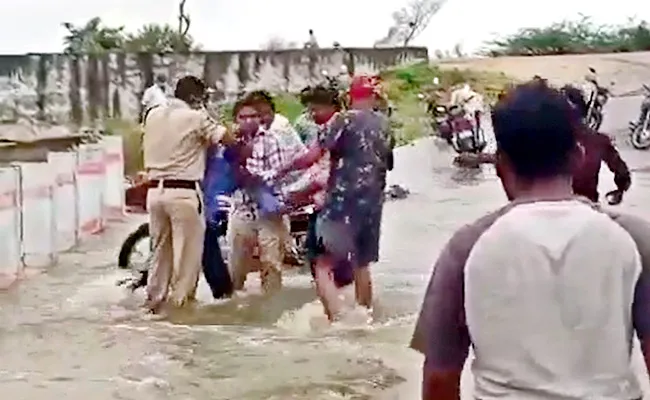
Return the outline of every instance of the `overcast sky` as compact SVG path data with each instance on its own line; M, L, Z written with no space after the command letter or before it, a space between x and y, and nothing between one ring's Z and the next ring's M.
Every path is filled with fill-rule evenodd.
M390 13L409 1L405 0L380 1L372 0L187 0L187 8L193 18L190 31L206 50L256 49L270 37L276 36L295 41L305 42L308 29L313 28L320 45L326 46L337 40L344 46L371 46L375 40L383 36L391 22ZM613 24L624 22L630 17L650 19L650 2L635 0L600 1L596 0L546 0L540 3L522 0L450 0L433 19L429 27L414 43L434 49L450 49L459 42L468 50L475 49L495 35L510 33L522 27L541 26L568 18L577 18L580 12L592 16L596 22ZM0 53L55 52L61 51L64 32L60 23L67 21L80 24L95 16L99 16L108 24L123 25L129 30L134 30L146 23L176 23L177 0L4 0L0 18ZM463 28L453 28L463 23Z

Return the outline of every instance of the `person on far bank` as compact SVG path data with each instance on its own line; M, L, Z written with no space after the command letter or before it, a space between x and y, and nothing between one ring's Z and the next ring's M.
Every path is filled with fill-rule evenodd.
M142 111L142 122L146 118L146 114L153 108L159 106L166 105L168 101L167 90L167 79L165 75L160 74L155 77L155 83L146 89L143 94L141 101Z
M573 185L574 193L585 197L594 202L598 202L600 197L598 192L599 176L601 166L604 162L613 174L616 188L605 195L607 202L611 205L616 205L622 202L624 193L631 187L631 177L630 170L611 140L607 135L592 130L583 122L588 112L588 106L581 89L568 85L560 90L578 118L575 128L575 133L585 156L581 165L575 169L573 176ZM478 155L460 154L454 161L458 166L475 166L482 163L496 163L496 154L483 153ZM530 84L536 84L542 87L549 87L545 81L533 79Z
M528 83L517 87L493 107L492 120L497 145L496 169L509 204L459 229L442 250L433 269L410 346L424 355L422 400L461 400L461 374L471 347L475 350L471 368L474 381L472 398L484 400L511 399L545 400L578 399L641 400L643 394L632 365L633 334L639 338L647 369L650 365L650 223L637 217L604 211L595 203L573 194L572 171L582 164L583 152L575 127L581 121L561 93L547 86Z
M324 129L316 145L286 168L277 172L278 179L290 171L305 169L316 163L324 154L329 153L331 158L331 168L327 188L327 195L316 224L319 254L316 260L316 281L317 289L329 320L336 320L355 303L350 299L348 289L353 287L357 303L370 309L372 305L372 282L368 265L378 260L380 232L389 149L387 138L388 122L385 116L373 110L376 105L375 87L367 76L358 76L352 80L349 91L351 109L333 116Z
M223 126L218 124L203 108L206 86L202 80L193 76L185 76L178 81L174 93L174 98L166 105L151 109L144 121L144 137L143 141L144 163L150 187L147 197L153 252L152 268L148 278L146 307L154 313L158 312L165 301L169 300L173 306L181 306L194 300L199 276L202 266L202 258L205 227L204 208L200 184L205 174L207 149L212 144L232 145L236 143L235 137Z

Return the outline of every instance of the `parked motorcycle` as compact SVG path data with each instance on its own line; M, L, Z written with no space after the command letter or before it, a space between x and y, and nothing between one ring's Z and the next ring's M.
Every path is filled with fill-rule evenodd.
M586 119L587 125L594 130L599 130L602 124L604 115L603 113L604 107L608 100L611 94L609 89L600 85L597 78L597 71L591 67L589 69L590 74L584 79L589 83L593 85L588 100L588 109Z
M633 147L640 150L645 150L650 148L650 112L643 106L640 111L643 115L635 122L630 124L630 137ZM644 84L643 88L645 92L643 103L650 102L650 87ZM643 121L640 125L638 121Z

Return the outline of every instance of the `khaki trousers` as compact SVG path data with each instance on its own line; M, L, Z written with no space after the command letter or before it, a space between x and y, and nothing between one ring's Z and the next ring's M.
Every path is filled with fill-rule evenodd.
M199 190L161 188L151 188L148 193L148 207L150 218L150 231L153 247L153 265L149 275L147 287L148 303L148 308L155 309L168 299L172 305L180 306L189 301L194 300L199 276L202 266L203 241L205 230L205 220L203 215L201 194Z
M258 264L255 258L255 250L258 249L260 277L264 292L273 292L281 288L282 282L282 276L283 256L286 226L284 224L282 217L262 218L252 219L249 214L235 211L231 214L228 227L228 240L230 249L229 262L229 268L234 290L242 290L244 286L248 273L252 272Z
M289 215L284 215L282 219L283 219L283 233L284 253L290 253L294 252L296 245L294 240L291 234L291 230L290 219Z

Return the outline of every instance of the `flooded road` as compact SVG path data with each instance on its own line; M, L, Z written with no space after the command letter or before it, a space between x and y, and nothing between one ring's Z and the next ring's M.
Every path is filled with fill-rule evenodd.
M28 400L133 399L223 400L302 399L417 399L421 358L406 347L433 262L442 246L457 228L506 202L491 166L477 171L459 170L451 166L453 154L430 140L399 149L390 182L403 185L412 192L408 199L386 203L382 241L382 261L372 268L377 288L377 304L372 325L352 322L329 328L322 319L308 275L290 274L285 291L271 298L257 294L259 284L253 278L249 296L215 304L202 282L197 308L172 317L169 321L154 321L144 316L138 307L143 295L130 295L113 284L121 275L115 267L116 247L136 221L112 227L108 233L83 244L76 252L62 256L59 265L0 295L0 388L3 397ZM650 217L650 153L631 150L620 135L620 148L634 171L633 186L621 208ZM605 131L620 131L638 111L639 99L614 100L607 110ZM610 172L602 171L601 194L614 188Z

